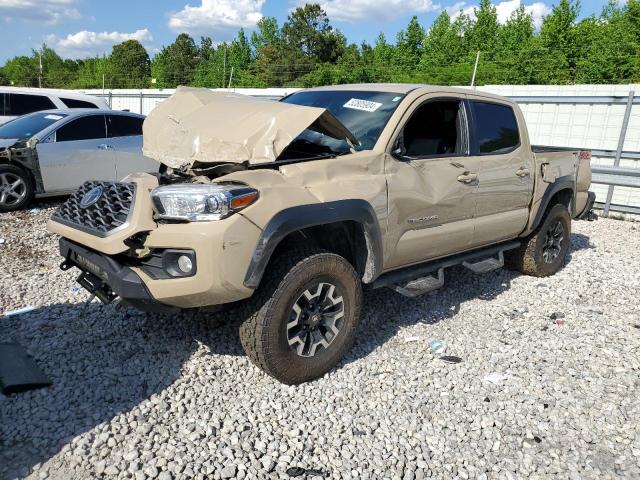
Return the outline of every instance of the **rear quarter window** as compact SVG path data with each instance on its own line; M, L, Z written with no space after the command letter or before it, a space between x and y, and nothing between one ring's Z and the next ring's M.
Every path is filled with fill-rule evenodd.
M96 109L99 107L95 104L87 101L75 99L65 98L59 98L68 108L92 108Z
M42 95L20 94L10 93L5 95L5 115L12 116L19 116L38 111L47 110L56 108L55 104L46 96Z
M518 126L514 111L510 106L494 103L476 101L472 101L471 104L476 135L476 151L480 154L498 154L507 153L513 150L519 146L520 142Z

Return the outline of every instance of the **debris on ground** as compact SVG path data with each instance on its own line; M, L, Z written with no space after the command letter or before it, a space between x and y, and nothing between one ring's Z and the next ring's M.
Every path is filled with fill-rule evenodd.
M489 374L488 374L483 377L483 380L490 382L496 385L500 385L502 382L508 378L507 376L499 372L493 372Z
M447 363L457 364L458 363L462 362L462 358L457 356L440 356L439 359Z
M1 316L8 317L21 315L33 311L37 308L33 306L29 306L21 308L4 312Z
M438 340L434 340L430 342L430 346L432 351L435 355L439 355L445 352L445 348L444 344L440 341Z
M411 337L406 337L404 341L405 343L409 343L416 342L421 340L421 337L417 336L409 336Z

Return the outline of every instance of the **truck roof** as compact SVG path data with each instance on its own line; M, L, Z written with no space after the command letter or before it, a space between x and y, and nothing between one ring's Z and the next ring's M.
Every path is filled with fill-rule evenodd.
M472 90L472 87L466 88L421 84L399 83L361 83L359 84L345 84L316 87L300 90L303 91L344 91L354 90L384 92L406 94L416 91L419 93L430 93L430 92L467 94L472 93L487 97L499 99L504 101L509 99L503 96L497 95L482 91Z

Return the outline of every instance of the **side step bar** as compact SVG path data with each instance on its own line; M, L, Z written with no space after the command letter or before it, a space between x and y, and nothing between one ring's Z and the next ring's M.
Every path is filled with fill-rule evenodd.
M504 251L500 250L498 253L498 258L491 257L474 263L467 261L462 262L462 265L473 272L479 274L485 273L504 267Z
M504 252L520 247L520 241L512 241L463 253L390 272L382 275L370 285L372 289L385 287L390 288L403 295L412 298L429 292L444 286L444 270L455 265L461 265L476 273L485 273L500 268L504 266Z

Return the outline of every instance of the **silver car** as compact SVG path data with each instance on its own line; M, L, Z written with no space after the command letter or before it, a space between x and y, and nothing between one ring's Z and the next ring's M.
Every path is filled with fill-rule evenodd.
M116 181L133 172L157 172L159 167L157 162L142 155L142 127L144 116L127 112L87 109L70 110L48 110L25 115L0 126L0 211L18 210L28 204L32 198L70 193L87 180Z

